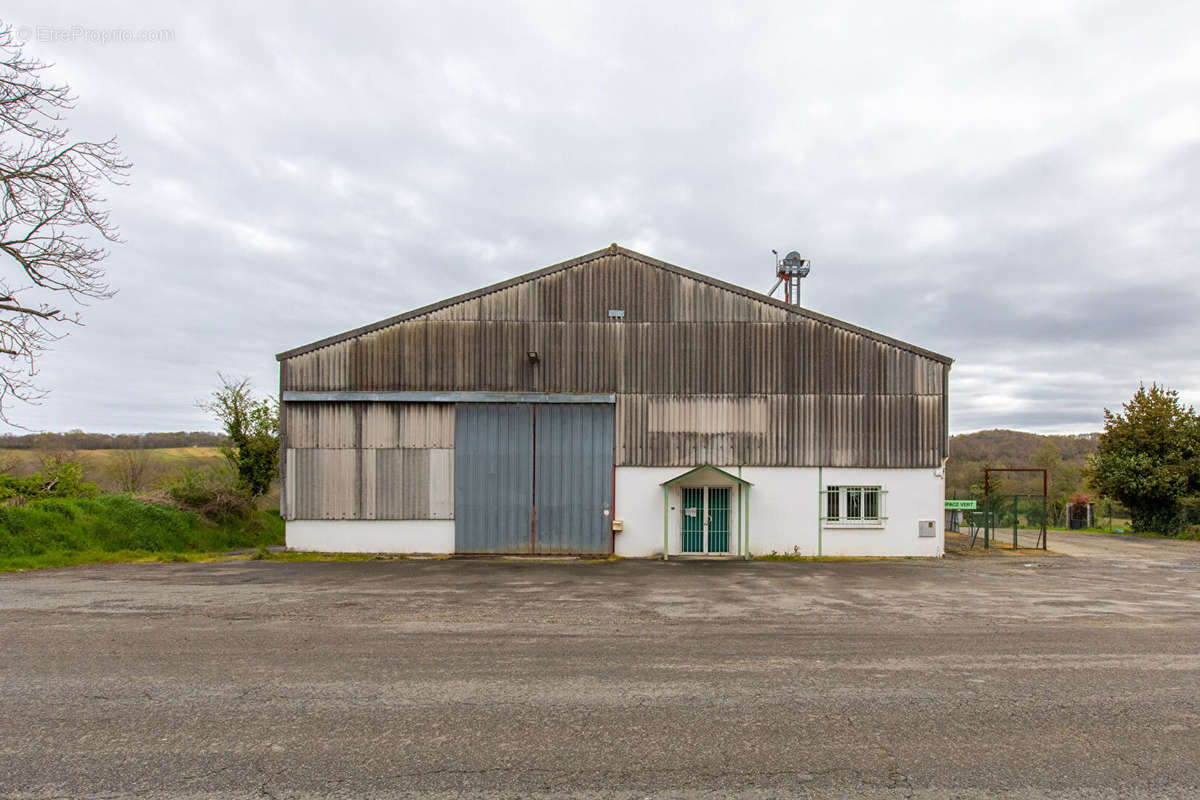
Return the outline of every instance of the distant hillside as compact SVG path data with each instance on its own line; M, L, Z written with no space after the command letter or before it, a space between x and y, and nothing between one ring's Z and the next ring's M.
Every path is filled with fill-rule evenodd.
M1099 433L1072 435L1044 435L1011 430L987 430L950 437L950 459L947 465L947 496L968 497L973 484L982 484L984 467L1030 467L1045 468L1050 471L1051 495L1061 498L1077 491L1087 492L1081 473L1088 456L1096 451ZM1010 478L1009 485L1028 483L1030 479Z
M950 459L967 461L998 460L1013 462L1003 466L1030 466L1030 462L1036 452L1047 443L1052 444L1065 461L1081 461L1096 451L1099 433L1092 433L1073 435L1044 435L1012 430L996 429L952 436L950 440Z
M193 447L218 447L228 443L228 437L222 434L206 431L155 432L136 434L116 434L92 433L77 430L65 432L52 432L15 435L7 433L0 435L0 449L40 450L49 451L128 449L151 449Z

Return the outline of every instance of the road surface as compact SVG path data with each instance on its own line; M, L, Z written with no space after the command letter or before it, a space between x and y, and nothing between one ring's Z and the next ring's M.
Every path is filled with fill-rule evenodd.
M746 796L751 797L1111 798L1200 797L1200 549L1147 540L1148 555L1004 553L930 561L517 563L504 561L246 562L98 566L0 576L0 797L648 797Z

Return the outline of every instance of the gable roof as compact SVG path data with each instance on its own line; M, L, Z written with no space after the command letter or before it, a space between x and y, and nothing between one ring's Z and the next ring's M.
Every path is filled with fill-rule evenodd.
M661 486L671 486L681 481L703 472L711 472L716 473L721 477L731 480L742 486L750 487L754 484L740 477L719 468L711 464L707 463L694 468L666 481L660 483Z
M357 328L278 353L275 358L280 361L424 316L438 310L462 303L577 266L610 255L622 255L644 264L731 292L757 302L766 304L806 318L864 336L948 365L954 363L952 358L888 336L812 311L728 282L656 259L613 243L608 247L475 290L455 296Z

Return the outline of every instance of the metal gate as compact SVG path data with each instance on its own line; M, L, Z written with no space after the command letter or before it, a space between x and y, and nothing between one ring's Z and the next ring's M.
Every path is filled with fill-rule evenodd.
M705 507L704 487L683 487L682 492L682 552L687 553L701 553L705 552L704 541L704 521Z
M711 553L729 553L730 540L730 489L726 487L709 487L708 492L708 534L707 551Z
M612 404L459 404L456 409L455 448L455 550L461 553L539 553L608 554L611 550L614 412Z
M683 553L706 553L723 554L729 552L730 540L730 500L731 490L727 487L683 487L682 492L682 538L681 549Z

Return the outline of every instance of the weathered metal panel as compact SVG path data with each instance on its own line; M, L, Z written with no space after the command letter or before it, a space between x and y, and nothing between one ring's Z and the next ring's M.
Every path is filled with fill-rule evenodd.
M331 449L356 447L353 404L284 404L284 413L289 446L300 448L324 448Z
M356 519L359 514L359 498L356 463L357 451L353 449L332 449L298 448L289 450L290 478L291 508L295 519Z
M363 403L366 409L362 446L368 448L448 448L453 446L454 426L454 414L452 405L436 403Z
M942 397L927 395L831 394L827 395L689 396L659 395L620 395L616 408L616 464L621 465L693 466L697 464L781 466L874 466L897 467L939 466L946 425Z
M453 446L454 406L443 403L299 402L289 399L289 393L285 393L283 413L288 446L306 448L428 448L448 448Z
M534 553L608 554L612 549L613 455L614 417L612 407L604 405L538 405L535 410L535 520Z
M453 519L454 487L454 450L448 449L429 449L429 495L428 506L430 519Z
M865 340L862 336L803 320L787 323L722 322L661 324L613 320L602 322L535 322L511 321L407 322L375 334L390 354L385 368L365 373L351 385L338 387L319 377L311 383L289 369L285 391L472 391L577 393L721 394L796 393L846 394L869 393L908 394L940 394L942 363L888 345ZM408 342L429 332L430 356L400 358ZM529 350L539 353L536 362L527 357Z
M342 449L300 448L287 450L287 478L288 506L292 514L291 519L453 519L452 501L454 460L452 450L407 448L377 449Z
M375 501L376 519L430 519L430 451L425 449L400 448L396 449L380 449L375 451L376 468Z
M464 404L456 406L454 473L455 552L464 553L527 553L531 551L533 495L533 406L526 404Z
M359 474L358 478L359 504L359 510L358 519L368 520L382 518L377 515L377 459L376 454L381 451L358 448L356 452Z
M616 460L621 465L693 465L707 460L752 465L938 466L945 454L947 362L940 356L836 321L790 310L619 251L590 256L562 269L480 294L284 359L281 378L285 392L474 392L618 395ZM397 417L412 412L366 408L361 419L364 447L449 447L454 422L425 420L424 434ZM353 419L337 408L292 413L285 393L287 447L353 447ZM619 308L625 316L609 319L608 309ZM766 416L746 410L767 408Z
M524 392L478 391L387 391L365 390L340 390L336 391L287 391L283 393L283 401L290 403L332 403L351 402L374 403L435 404L443 406L464 403L615 403L615 393L584 393L572 394Z

